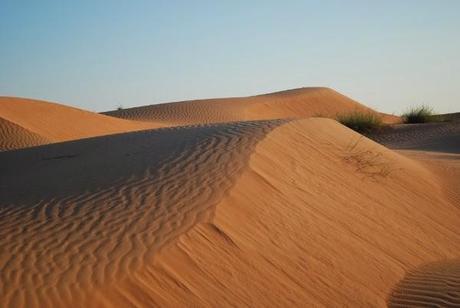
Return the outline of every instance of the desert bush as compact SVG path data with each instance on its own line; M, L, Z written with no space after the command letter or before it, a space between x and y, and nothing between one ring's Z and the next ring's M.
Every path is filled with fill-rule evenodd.
M337 120L342 124L358 132L363 133L367 133L382 127L383 123L381 117L375 113L355 111L350 113L345 114L341 114L337 116Z
M437 118L434 115L433 108L430 108L432 107L425 105L421 105L423 106L413 107L411 108L406 112L402 114L403 123L411 124L414 123L424 123L436 121Z

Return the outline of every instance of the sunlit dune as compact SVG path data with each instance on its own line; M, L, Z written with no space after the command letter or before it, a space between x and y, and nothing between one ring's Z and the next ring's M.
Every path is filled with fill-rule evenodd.
M47 138L18 125L7 120L3 118L0 118L0 151L11 150L26 147L37 146L39 145L51 143L51 140Z
M154 123L141 123L123 120L59 104L36 100L7 97L0 97L0 150L6 150L34 146L44 144L111 134L157 127L161 126Z
M107 113L115 117L93 113L61 105L31 100L0 98L1 150L0 163L0 306L5 307L274 307L383 307L387 305L457 303L458 293L460 246L460 170L458 144L458 122L424 126L396 126L369 139L326 117L351 111L377 112L332 90L324 88L307 88L251 97L193 101L131 108ZM399 118L385 115L386 122L396 122Z
M105 114L126 119L145 121L153 121L162 123L166 125L181 125L249 120L260 120L286 118L324 117L335 118L338 114L356 111L376 113L377 112L329 88L301 88L296 89L248 97L223 98L188 101L137 107L107 112ZM397 122L399 117L383 114L384 120L388 122Z

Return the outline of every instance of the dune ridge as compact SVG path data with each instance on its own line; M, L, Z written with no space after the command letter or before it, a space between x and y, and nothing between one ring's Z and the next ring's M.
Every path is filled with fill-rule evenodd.
M210 306L355 305L386 306L386 297L407 271L424 263L457 256L460 245L460 211L446 197L436 175L420 164L394 152L342 126L333 120L312 118L294 121L256 121L168 128L98 137L0 153L0 182L2 201L0 209L0 234L4 239L0 244L0 302L8 306L171 306ZM23 187L31 188L26 196Z
M154 130L92 138L9 152L0 153L1 186L0 231L3 240L0 244L0 302L7 306L21 307L70 306L76 301L81 304L94 289L112 284L128 274L138 272L145 263L151 263L154 256L163 246L198 223L210 220L215 205L229 189L237 176L241 173L248 156L259 139L283 121L245 122ZM29 188L28 194L23 193L24 186Z
M445 195L436 175L419 163L385 148L329 120L323 118L289 122L276 128L259 143L251 156L248 166L228 195L218 204L214 218L210 224L199 224L159 254L153 266L147 266L145 270L120 282L117 287L94 295L94 300L104 307L115 304L145 306L261 306L361 306L386 307L388 295L405 273L424 263L458 257L460 242L459 210Z
M303 88L243 98L213 99L138 107L100 114L42 101L0 97L0 152L0 194L0 305L8 307L77 306L118 307L253 306L366 306L381 307L406 303L427 304L456 304L458 296L455 292L460 243L460 203L459 125L453 122L418 125L398 125L372 136L379 144L346 128L333 120L311 116L333 117L338 113L355 111L376 112L332 90L325 88ZM399 121L397 117L383 115L387 122Z
M7 120L0 118L0 151L12 150L21 148L41 145L51 143L51 141L46 138L28 130Z
M285 118L304 118L313 116L334 117L340 113L347 113L351 111L358 111L376 113L377 112L329 88L318 87L314 88L303 88L247 97L238 97L196 100L144 106L106 112L104 114L125 119L141 121L153 121L168 125L181 125L249 120L261 120ZM393 122L398 121L398 117L382 114L386 122Z
M6 97L0 97L0 151L15 149L45 144L49 143L58 142L131 131L161 127L162 126L153 122L149 123L144 123L114 118L91 112L59 104L36 100L22 98Z

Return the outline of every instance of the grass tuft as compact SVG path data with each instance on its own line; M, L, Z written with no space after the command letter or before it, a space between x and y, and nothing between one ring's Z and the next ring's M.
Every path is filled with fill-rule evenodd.
M377 129L381 128L383 124L381 117L375 113L354 111L355 112L345 114L341 114L337 116L337 120L342 124L360 133L368 133Z
M413 107L408 110L408 111L403 114L402 115L403 123L409 124L416 123L424 123L436 121L436 117L434 116L434 112L432 107L425 105L421 105L423 106Z

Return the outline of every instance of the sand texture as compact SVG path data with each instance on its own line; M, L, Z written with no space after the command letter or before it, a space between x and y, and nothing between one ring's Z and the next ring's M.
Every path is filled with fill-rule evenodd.
M460 307L460 260L447 261L431 263L420 267L410 273L400 282L392 293L389 304L389 307Z
M54 103L28 99L7 97L0 97L0 151L29 147L44 144L118 133L160 127L161 125L153 123L143 123L118 119L87 111Z
M152 105L107 112L104 114L131 120L152 121L166 125L181 125L248 120L255 120L288 118L323 117L335 118L337 114L348 113L354 111L374 113L377 112L329 88L302 88L255 96L199 100ZM399 117L383 114L385 122L398 122Z
M458 122L436 126L397 126L371 140L330 119L320 118L298 119L309 114L305 96L314 95L312 106L353 110L364 107L331 90L320 88L283 92L248 99L206 101L142 107L120 111L117 115L127 119L114 118L55 104L3 97L0 101L3 151L0 158L0 307L355 307L456 306L459 302L460 262L460 155L458 149ZM351 104L347 106L330 102L333 95ZM64 115L71 117L75 125L65 126ZM41 110L47 120L34 116Z
M390 127L373 136L373 139L385 145L394 149L421 150L433 152L453 153L460 154L460 121L452 121L454 122L434 123L412 124L401 124Z

